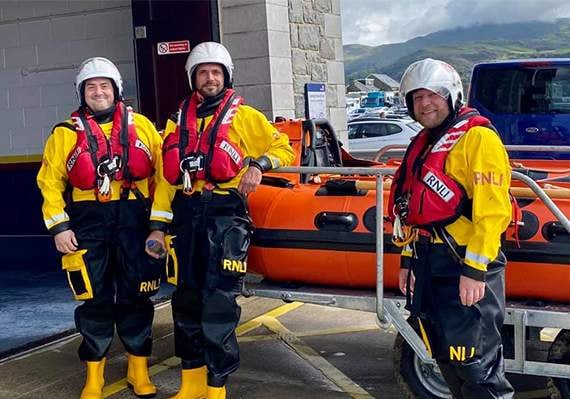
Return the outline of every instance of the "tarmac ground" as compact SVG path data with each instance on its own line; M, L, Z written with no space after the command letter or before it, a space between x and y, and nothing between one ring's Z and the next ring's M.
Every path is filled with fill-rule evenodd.
M242 309L242 319L237 331L241 352L241 367L228 380L228 399L263 399L367 398L400 399L406 397L394 376L393 349L396 332L392 329L385 331L376 326L376 314L294 302L287 304L278 300L252 297L239 299ZM78 398L85 378L85 370L75 354L81 338L77 334L5 361L0 362L0 399L59 399ZM177 392L180 381L179 359L173 356L173 336L170 303L166 302L158 306L155 314L153 355L150 360L150 370L153 381L159 389L156 399L168 398ZM115 399L136 398L126 385L126 357L120 341L116 338L107 358L104 397ZM548 398L544 379L512 376L518 399Z

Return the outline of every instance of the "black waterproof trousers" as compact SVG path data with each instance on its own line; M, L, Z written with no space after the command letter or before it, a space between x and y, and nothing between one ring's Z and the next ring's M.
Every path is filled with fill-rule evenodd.
M487 267L485 296L476 304L468 307L461 304L459 294L459 281L461 273L461 265L445 244L435 244L424 241L418 244L416 250L418 257L411 262L416 279L412 308L412 314L419 312L420 320L426 332L433 355L455 399L473 399L512 398L514 394L513 388L505 376L501 334L505 311L504 270L506 259L502 253ZM458 250L465 252L464 248Z
M164 262L155 260L146 254L144 250L145 241L149 231L148 227L149 215L148 204L141 200L119 200L106 203L91 201L83 201L70 204L68 208L72 229L75 233L80 249L87 250L83 256L94 298L86 300L75 311L75 324L83 339L78 351L80 359L84 361L99 361L105 356L111 344L115 328L128 353L139 356L149 356L151 352L152 338L151 333L154 310L150 297L158 291ZM70 277L70 282L79 286L85 283L76 277Z
M219 387L224 385L229 374L235 371L239 365L239 349L235 332L242 311L235 300L241 291L242 280L246 270L247 251L250 243L251 223L244 198L236 191L232 190L228 195L217 194L207 191L187 196L178 190L172 204L174 218L172 223L173 245L178 264L177 288L172 297L175 340L175 354L182 359L182 367L186 370L206 365L208 369L208 386Z

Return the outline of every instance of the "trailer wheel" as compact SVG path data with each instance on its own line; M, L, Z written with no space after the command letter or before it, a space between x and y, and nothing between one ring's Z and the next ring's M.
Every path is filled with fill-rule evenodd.
M395 378L398 384L401 388L405 398L410 399L438 399L451 398L451 394L447 385L437 366L432 366L422 362L402 336L398 334L395 340L394 347L394 368ZM413 328L418 332L419 326L417 320L411 318L407 320Z
M570 364L570 330L563 330L560 331L549 350L548 357L548 362L563 364ZM570 399L570 379L558 378L548 378L548 391L551 399Z

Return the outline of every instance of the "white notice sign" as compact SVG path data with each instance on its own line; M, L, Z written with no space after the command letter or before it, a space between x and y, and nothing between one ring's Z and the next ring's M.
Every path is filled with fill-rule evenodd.
M305 115L307 119L320 118L327 118L326 109L326 85L323 83L306 83L305 86Z

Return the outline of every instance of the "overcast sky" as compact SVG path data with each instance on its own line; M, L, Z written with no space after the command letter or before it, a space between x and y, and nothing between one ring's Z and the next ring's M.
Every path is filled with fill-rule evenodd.
M570 17L570 1L566 0L477 0L469 2L465 1L448 0L340 0L343 31L343 44L356 44L377 45L402 42L412 38L444 29L493 22L502 23L535 20L552 20L556 18Z

